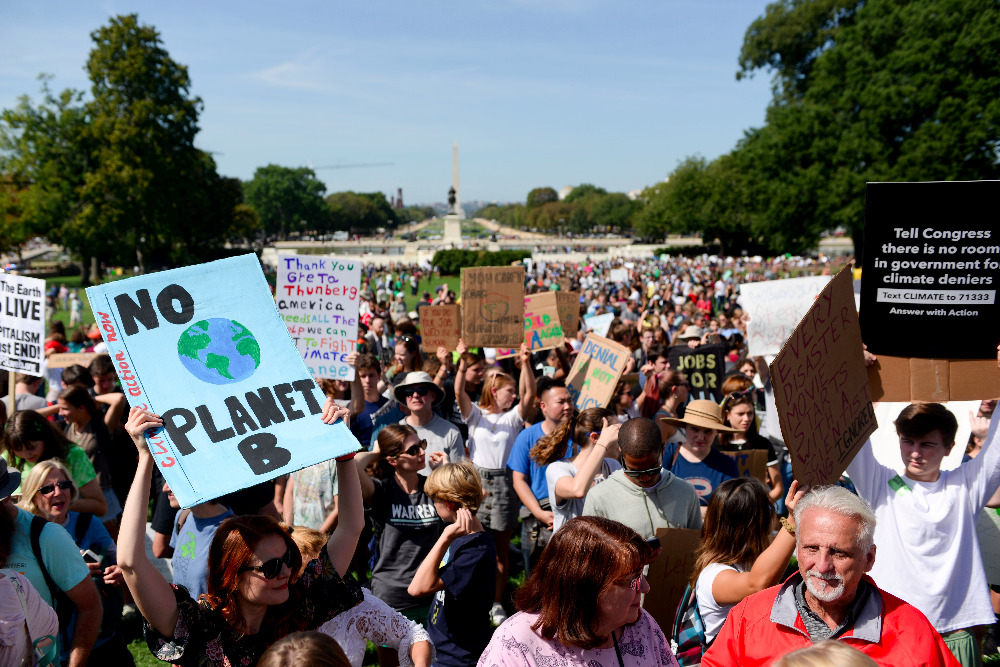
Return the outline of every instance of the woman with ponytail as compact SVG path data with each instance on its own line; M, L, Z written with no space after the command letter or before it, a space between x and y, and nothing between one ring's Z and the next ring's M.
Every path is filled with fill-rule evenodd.
M530 365L531 353L527 344L522 343L519 353L522 368L517 385L511 376L502 372L493 372L486 375L478 405L473 403L466 390L467 345L460 339L457 349L460 359L454 385L455 396L463 419L468 427L467 454L480 475L486 496L477 516L487 530L491 531L497 551L498 571L495 599L491 614L493 621L498 624L506 618L502 605L503 592L509 569L509 543L518 518L519 504L513 481L513 471L506 466L515 441L532 411L536 392L536 381Z
M621 427L612 411L605 408L594 407L585 409L577 416L564 420L553 433L540 439L532 452L539 464L546 465L546 479L554 515L553 532L557 531L566 522L582 513L585 495L596 484L603 481L621 466L618 460L617 435ZM560 454L565 453L571 434L575 452L571 458L562 460Z
M432 596L413 597L406 591L418 568L439 537L443 526L434 508L433 500L424 492L425 476L419 473L425 466L426 441L420 439L415 429L407 424L389 424L379 432L374 450L357 454L354 462L369 475L361 475L362 495L374 528L371 588L373 594L409 619L425 625ZM390 664L394 651L379 648L381 664ZM389 663L382 659L382 654L387 651Z

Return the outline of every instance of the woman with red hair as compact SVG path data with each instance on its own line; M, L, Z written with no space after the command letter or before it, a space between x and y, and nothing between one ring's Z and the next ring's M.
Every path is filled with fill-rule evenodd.
M269 645L293 632L314 629L362 600L361 591L351 577L341 578L353 556L363 524L360 481L352 455L338 458L340 513L338 527L317 559L309 562L300 578L291 579L301 566L301 553L286 529L273 518L259 515L231 517L220 525L209 549L207 591L195 602L184 588L171 587L148 559L145 550L145 525L153 463L144 435L147 430L159 428L163 422L158 416L133 407L126 427L139 453L138 469L123 512L117 558L145 623L147 645L158 659L181 665L255 665ZM327 400L323 413L324 422L331 423L349 413Z

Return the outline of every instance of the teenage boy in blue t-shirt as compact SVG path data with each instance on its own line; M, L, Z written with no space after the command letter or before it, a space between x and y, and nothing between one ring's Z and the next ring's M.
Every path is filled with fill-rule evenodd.
M435 509L442 520L448 524L417 570L407 592L414 597L435 593L427 618L428 632L437 652L434 664L446 667L474 667L492 635L490 616L496 585L496 550L491 533L485 530L476 514L483 497L482 483L474 465L466 459L457 463L447 463L432 471L424 486L424 491L434 502Z

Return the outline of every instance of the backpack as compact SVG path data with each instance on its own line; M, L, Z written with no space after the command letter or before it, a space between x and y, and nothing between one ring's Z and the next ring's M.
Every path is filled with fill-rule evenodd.
M676 611L672 634L672 642L675 646L674 651L677 662L680 667L687 667L700 665L704 653L708 646L706 641L705 626L698 607L695 589L689 584L686 588Z
M31 545L33 553L48 587L58 616L60 629L64 632L68 627L76 607L66 594L59 588L51 577L42 557L40 543L41 533L48 521L36 515L32 518L31 529ZM103 611L100 629L95 646L114 636L121 622L124 601L121 593L115 585L106 584L102 578L92 577L100 595ZM73 541L79 542L88 530L93 515L88 513L79 513Z

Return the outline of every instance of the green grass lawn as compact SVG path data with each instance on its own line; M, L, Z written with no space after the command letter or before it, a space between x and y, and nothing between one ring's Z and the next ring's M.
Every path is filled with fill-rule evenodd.
M88 325L93 323L95 319L85 292L85 288L81 286L81 277L78 275L72 275L46 279L46 292L54 285L59 286L65 284L70 290L76 289L83 302L82 320L84 324ZM66 327L68 337L71 332L69 328L70 314L69 310L62 310L60 305L60 309L55 312L54 319L62 321Z
M442 284L447 284L451 290L455 292L456 296L460 295L460 276L442 276L444 277L429 279L423 278L418 282L417 296L411 296L409 286L404 291L404 300L408 311L414 310L424 291L430 292L432 300L435 296L435 289Z

